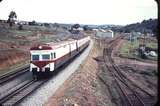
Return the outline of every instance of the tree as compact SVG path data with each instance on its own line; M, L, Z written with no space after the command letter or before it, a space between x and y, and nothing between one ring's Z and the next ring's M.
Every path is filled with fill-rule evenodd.
M90 30L89 29L88 25L84 25L83 28L84 31Z
M159 12L160 8L160 1L158 0L154 0L157 2L158 12L158 19L157 31L157 39L159 34L160 34L160 30L159 31L158 29L160 29L160 11Z
M23 30L23 25L21 23L18 27L19 30Z
M71 27L71 31L73 28L77 29L81 26L79 24L75 24Z
M75 24L71 26L71 28L70 32L73 34L78 34L80 31L77 29L81 26L79 24Z
M57 31L57 29L61 26L57 23L54 23L55 31Z
M9 24L11 28L15 22L15 21L17 17L16 13L13 11L11 11L9 15L8 21L7 21Z
M36 25L37 24L35 20L32 20L34 21L27 23L30 25Z

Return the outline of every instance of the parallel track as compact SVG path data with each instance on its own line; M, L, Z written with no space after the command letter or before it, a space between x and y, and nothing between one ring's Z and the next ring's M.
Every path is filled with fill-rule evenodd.
M29 71L29 66L22 68L18 70L11 72L8 73L1 76L0 77L0 85L1 85L9 81L14 78L16 78L16 77L25 73Z
M27 80L12 88L8 91L6 91L0 95L0 106L15 106L19 103L26 97L31 93L34 91L40 86L48 80L40 80L30 79L32 80ZM13 79L28 72L29 72L29 66L22 68L13 72L8 73L1 76L0 77L0 84L2 85L7 83Z
M132 81L128 81L121 71L119 67L115 64L113 59L112 58L112 53L114 46L116 46L118 42L122 37L117 37L117 38L113 40L108 44L108 48L105 48L103 52L104 59L105 63L105 67L106 66L113 77L115 81L117 87L116 87L119 94L120 94L123 105L124 106L145 106L145 104L142 99L141 99L139 95L133 88L133 83L130 82ZM150 97L151 95L146 92L144 93L147 93ZM130 95L126 94L129 92L130 92ZM134 85L136 85L135 83ZM132 84L132 88L131 86Z
M32 80L28 81L23 84L19 87L15 88L16 89L11 92L7 94L2 96L0 99L0 105L5 106L15 106L19 103L26 97L31 93L34 91L44 83L48 80L38 80L40 81L35 80Z

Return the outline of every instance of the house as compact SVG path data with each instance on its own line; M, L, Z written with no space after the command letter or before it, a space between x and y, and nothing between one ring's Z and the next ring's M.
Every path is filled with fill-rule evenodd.
M97 32L96 36L102 37L106 38L104 37L109 37L113 38L114 36L114 32L111 30L109 30L99 29Z

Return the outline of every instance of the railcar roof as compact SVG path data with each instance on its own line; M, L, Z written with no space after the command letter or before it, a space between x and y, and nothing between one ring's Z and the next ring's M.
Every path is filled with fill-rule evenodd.
M30 50L52 50L58 48L62 46L64 46L68 44L70 44L80 39L86 38L84 37L80 38L71 38L66 41L54 42L47 43L43 44L40 44L36 46L31 47Z
M55 46L59 45L63 45L77 41L73 39L69 39L66 41L54 42L46 43L46 45Z
M77 40L72 39L68 39L67 41L53 42L42 44L35 46L31 47L30 50L50 50L58 48L62 46L64 46L71 43L75 42Z

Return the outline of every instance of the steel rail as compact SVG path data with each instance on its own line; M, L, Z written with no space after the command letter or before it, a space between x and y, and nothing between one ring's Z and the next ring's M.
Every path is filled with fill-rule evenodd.
M15 71L11 72L8 73L1 76L0 77L0 85L1 85L6 82L7 82L16 77L25 73L29 71L29 66L26 67L22 68L21 68Z
M121 76L121 75L122 74L117 65L116 67L115 64L112 58L111 59L113 48L118 42L117 40L121 39L121 37L117 37L114 41L113 39L112 42L111 41L108 49L104 49L103 54L105 62L105 64L108 68L108 65L106 59L108 57L110 64L111 62L112 70L109 68L112 75L117 83L117 84L121 90L123 94L123 96L124 94L126 98L131 106L135 103L132 104L130 99L123 89L122 89L120 84L119 84L118 80L122 82L133 94L137 99L138 101L139 99L139 103L143 106L145 106L144 102L143 102L137 93L137 92L134 91L126 82L125 80L124 82L124 77ZM105 55L106 53L106 57ZM121 73L121 74L118 74L120 73Z

